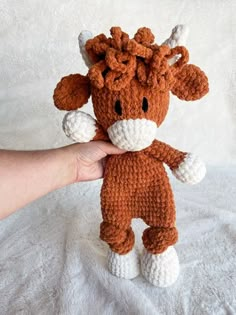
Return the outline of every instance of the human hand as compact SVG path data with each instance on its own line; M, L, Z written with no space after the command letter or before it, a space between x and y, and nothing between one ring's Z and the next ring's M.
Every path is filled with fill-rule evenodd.
M74 180L71 181L75 182L95 180L103 177L104 169L106 163L106 159L107 155L120 154L127 152L116 147L112 144L108 142L102 141L93 141L88 143L74 144L68 146L60 149L64 150L65 154L69 154L71 160L70 167L70 171Z
M0 212L0 220L6 217L18 209L49 192L79 181L87 181L102 178L107 155L114 154L121 154L126 151L116 148L113 144L103 141L94 141L89 143L79 144L75 144L55 149L32 151L28 151L0 150L0 203L1 207Z

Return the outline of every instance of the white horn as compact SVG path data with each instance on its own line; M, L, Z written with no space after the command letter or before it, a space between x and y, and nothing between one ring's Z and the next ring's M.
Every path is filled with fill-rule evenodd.
M186 42L189 32L189 28L185 25L176 25L172 30L171 36L166 40L162 43L162 45L166 45L170 47L171 48L173 48L177 46L183 46L187 43ZM171 65L175 63L179 58L179 56L176 56L169 60L169 64Z
M79 34L78 39L80 50L80 52L84 61L88 68L90 68L92 65L93 64L91 60L90 60L85 48L85 45L87 41L88 40L94 37L91 32L86 30L85 30Z

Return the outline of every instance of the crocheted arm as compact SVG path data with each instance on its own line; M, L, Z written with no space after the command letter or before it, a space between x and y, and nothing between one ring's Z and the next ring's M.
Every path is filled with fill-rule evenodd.
M153 144L148 148L146 152L151 156L168 165L172 171L175 177L182 182L191 184L195 184L201 181L205 177L206 169L204 163L196 156L190 153L182 152L173 148L170 146L158 140L154 140Z
M102 140L106 141L109 140L108 136L107 134L92 116L82 111L78 110L74 111L72 111L66 114L63 120L63 129L66 135L71 139L76 142L83 143L88 142L92 140Z

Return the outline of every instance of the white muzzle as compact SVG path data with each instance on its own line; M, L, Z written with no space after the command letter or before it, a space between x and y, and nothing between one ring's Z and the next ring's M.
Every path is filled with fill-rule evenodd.
M156 136L157 124L153 121L145 119L130 119L126 120L121 120L116 122L109 127L107 131L110 139L114 145L122 149L129 151L139 151L147 147L152 143Z

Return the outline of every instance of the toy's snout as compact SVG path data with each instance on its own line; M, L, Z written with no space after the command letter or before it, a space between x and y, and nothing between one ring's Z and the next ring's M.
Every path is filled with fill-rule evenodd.
M139 151L151 145L151 144L155 138L156 134L157 125L154 121L143 118L141 119L135 119L119 120L114 123L109 127L107 131L110 139L114 145L122 149L129 151Z

